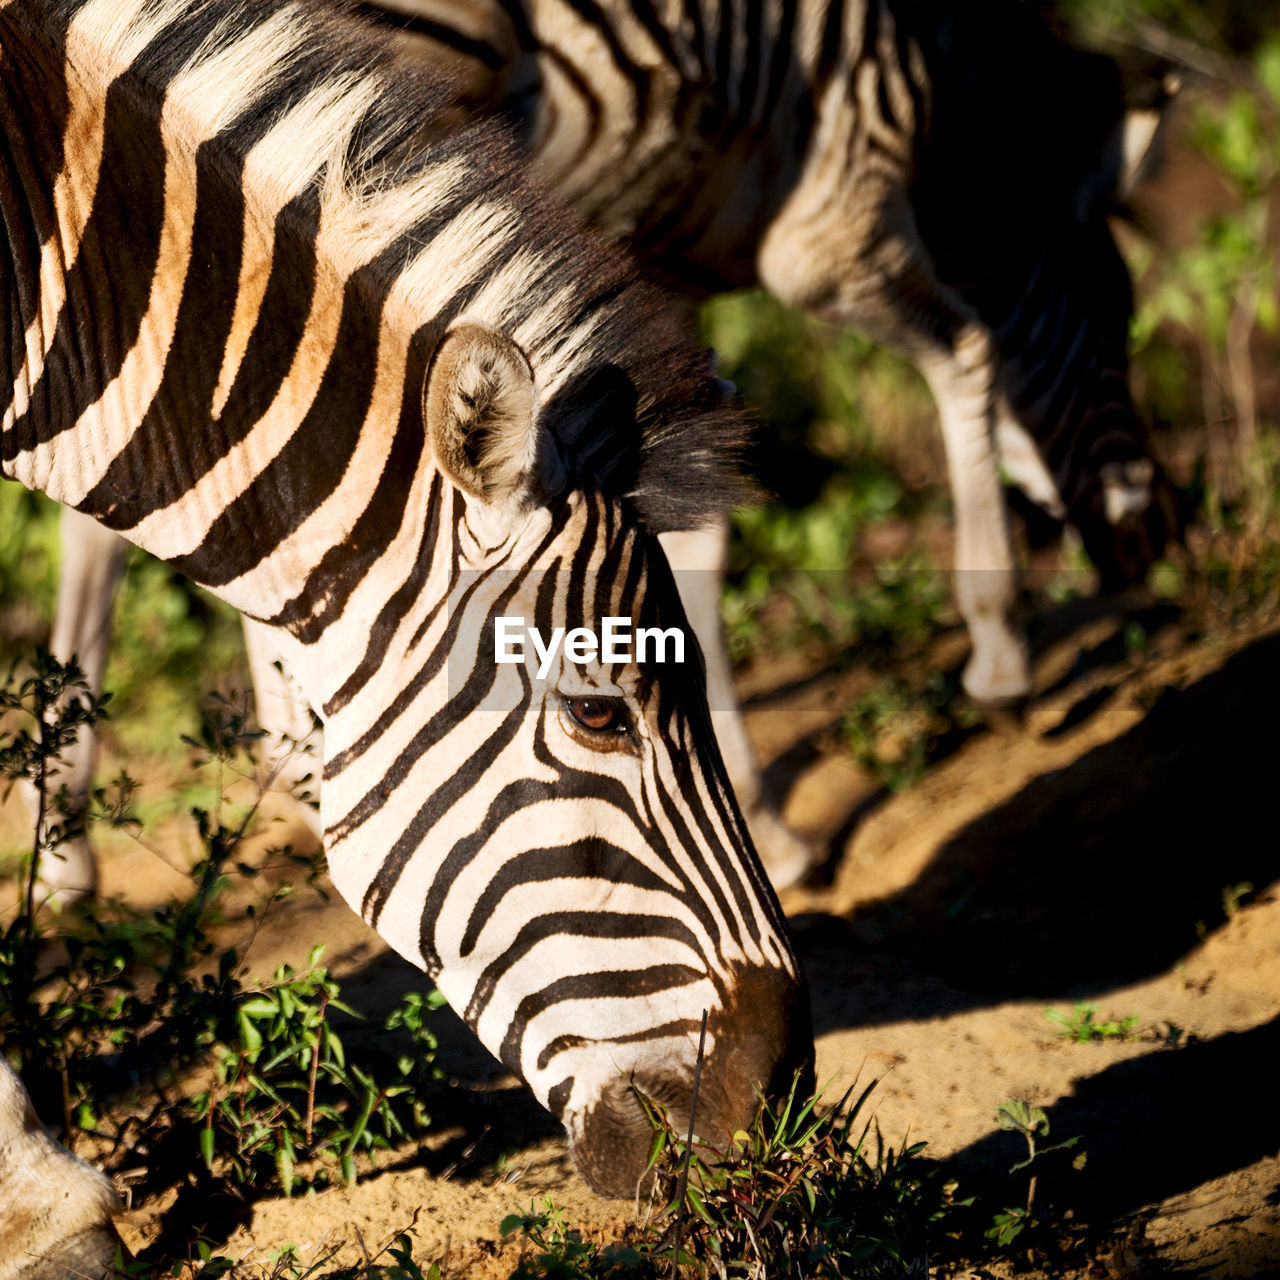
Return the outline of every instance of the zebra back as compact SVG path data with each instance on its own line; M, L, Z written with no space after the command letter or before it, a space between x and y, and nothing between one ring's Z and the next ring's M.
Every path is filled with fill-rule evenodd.
M762 283L790 303L832 321L860 328L925 369L954 358L973 324L990 335L998 413L1031 436L1055 492L1050 504L1079 523L1104 570L1120 568L1111 541L1120 508L1157 488L1145 430L1128 394L1126 340L1133 298L1106 219L1144 161L1125 147L1137 137L1151 144L1159 102L1128 112L1116 66L1104 57L1078 52L1051 32L1032 6L1010 0L973 7L901 0L668 0L505 0L395 0L386 22L401 26L419 54L463 67L476 102L500 101L545 177L601 230L622 240L664 281L695 294ZM1160 505L1151 503L1148 555L1163 546ZM1129 496L1116 471L1147 477Z

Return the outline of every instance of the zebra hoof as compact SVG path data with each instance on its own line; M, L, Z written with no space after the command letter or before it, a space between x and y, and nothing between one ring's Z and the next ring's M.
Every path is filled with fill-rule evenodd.
M981 643L975 635L973 652L963 671L961 682L964 692L985 716L988 712L1011 713L1025 707L1032 693L1032 674L1025 642L1012 637L1005 637L1000 644Z
M123 1273L116 1260L126 1263L129 1258L111 1223L120 1203L111 1182L102 1172L80 1160L53 1139L39 1120L20 1080L0 1055L0 1167L0 1280L114 1280Z

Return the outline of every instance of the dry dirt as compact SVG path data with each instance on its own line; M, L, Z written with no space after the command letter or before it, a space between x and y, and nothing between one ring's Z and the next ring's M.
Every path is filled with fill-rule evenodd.
M1036 620L1038 693L1022 726L957 734L917 787L891 796L836 748L832 732L850 676L787 681L777 668L748 680L750 726L791 820L829 852L828 883L784 895L813 988L820 1078L835 1092L858 1076L879 1076L877 1119L887 1141L927 1140L931 1156L949 1159L961 1186L982 1184L1016 1203L1026 1183L1007 1177L1021 1142L993 1124L997 1104L1019 1098L1048 1110L1055 1138L1081 1134L1087 1165L1045 1182L1040 1193L1116 1239L1082 1275L1191 1275L1221 1278L1280 1274L1280 843L1276 829L1280 629L1207 642L1190 639L1171 608L1134 606L1152 641L1141 660L1130 656L1120 634L1126 618L1088 604L1061 608ZM345 1240L346 1259L411 1226L420 1260L448 1255L447 1276L505 1277L516 1255L494 1249L501 1218L549 1194L572 1220L609 1233L630 1220L629 1207L595 1200L569 1167L553 1123L447 1011L438 1014L442 1065L459 1082L457 1115L438 1113L439 1137L419 1150L400 1150L350 1187L285 1201L266 1197L209 1226L231 1256L259 1257L289 1241L307 1255ZM305 893L271 917L253 945L255 969L302 963L321 940L351 1002L375 1018L422 980L336 899L326 904ZM1077 1045L1058 1038L1044 1010L1089 999L1107 1017L1138 1017L1138 1038ZM116 845L107 869L107 893L164 893L153 856ZM156 1238L168 1201L136 1207L121 1223L127 1240L140 1249ZM943 636L934 660L958 662L964 641ZM1223 888L1247 885L1242 907L1224 914Z

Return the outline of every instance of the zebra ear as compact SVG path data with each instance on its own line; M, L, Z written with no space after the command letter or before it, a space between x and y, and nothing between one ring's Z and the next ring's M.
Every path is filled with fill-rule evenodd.
M430 364L423 393L424 422L435 460L447 477L467 494L492 505L530 497L537 470L538 438L535 389L531 366L521 348L505 334L482 324L467 322L450 329L437 349Z

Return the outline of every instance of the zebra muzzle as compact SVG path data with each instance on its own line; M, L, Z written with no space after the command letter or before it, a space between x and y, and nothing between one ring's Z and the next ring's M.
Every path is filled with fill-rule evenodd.
M659 1103L675 1133L685 1135L694 1110L693 1130L714 1151L726 1151L735 1132L749 1126L763 1099L783 1098L794 1087L800 1097L812 1093L814 1082L812 1024L807 983L776 970L752 967L740 970L724 1005L710 1013L708 1042L711 1046L698 1069L695 1033L687 1059L650 1064L637 1063L630 1073L612 1077L592 1104L564 1118L576 1166L595 1192L608 1198L631 1198L648 1194L656 1175L648 1163L654 1135L651 1103Z

